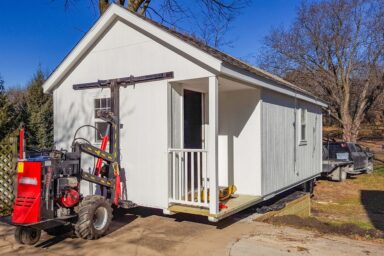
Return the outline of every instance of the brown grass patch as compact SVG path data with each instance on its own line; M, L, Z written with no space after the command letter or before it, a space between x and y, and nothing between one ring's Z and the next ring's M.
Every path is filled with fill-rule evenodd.
M323 234L333 234L346 236L354 238L377 239L384 243L384 232L380 230L374 229L365 229L353 224L348 223L344 224L338 224L327 222L322 221L314 217L303 218L293 215L288 215L286 216L280 216L271 218L266 222L276 225L286 225L298 228L303 228L309 230L315 230Z

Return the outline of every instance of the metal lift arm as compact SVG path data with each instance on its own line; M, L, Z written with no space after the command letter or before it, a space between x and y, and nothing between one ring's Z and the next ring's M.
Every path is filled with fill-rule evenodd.
M89 144L80 144L80 143L78 144L81 151L97 158L100 158L110 163L115 162L116 160L113 156L113 155L94 146Z
M74 90L81 90L99 88L110 88L111 92L111 108L112 112L107 115L104 113L99 113L101 114L100 118L113 119L113 122L111 122L111 127L109 139L110 139L110 147L109 151L112 155L118 164L120 165L120 121L119 117L120 105L120 86L126 87L129 85L133 85L139 83L168 79L172 79L174 76L174 72L163 72L165 73L160 73L141 76L132 76L120 78L104 80L100 80L96 82L78 84L74 84L73 87Z
M110 87L113 81L120 85L125 86L146 82L173 78L174 76L173 72L163 72L165 73L160 73L135 77L135 76L124 77L122 78L103 80L99 80L96 82L77 84L73 85L73 89L78 90L90 89L95 88L103 88Z

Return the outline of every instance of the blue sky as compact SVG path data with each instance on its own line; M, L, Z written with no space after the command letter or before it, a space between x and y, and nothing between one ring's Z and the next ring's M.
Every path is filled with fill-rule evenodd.
M93 0L72 0L75 4L67 9L63 6L64 0L36 0L6 1L0 0L0 73L5 82L6 88L23 86L29 81L39 65L47 72L51 72L62 60L89 29L98 18L98 10L91 4ZM226 35L226 39L233 41L233 47L224 47L224 51L236 57L245 58L256 55L262 50L263 40L272 27L287 26L294 20L296 10L302 0L253 0L250 6L243 11L234 22L231 29Z

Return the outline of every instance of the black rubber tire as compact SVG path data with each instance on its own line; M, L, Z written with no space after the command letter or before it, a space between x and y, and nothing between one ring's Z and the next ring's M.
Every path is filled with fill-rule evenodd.
M67 225L63 225L52 228L45 230L45 231L48 235L55 236L60 236L68 233L73 232L73 228L71 224L65 224Z
M32 245L36 244L40 239L41 235L41 230L39 230L27 227L22 227L20 226L16 228L15 235L15 240L19 243L21 244Z
M17 243L22 244L23 244L23 242L21 236L21 229L20 227L16 227L15 233L14 236Z
M106 233L110 225L112 218L112 209L111 205L104 197L97 195L93 195L91 196L86 196L80 203L78 207L78 220L75 226L75 234L80 238L86 239L90 240L97 239L102 236ZM103 219L101 226L97 227L98 218L97 215L101 212Z

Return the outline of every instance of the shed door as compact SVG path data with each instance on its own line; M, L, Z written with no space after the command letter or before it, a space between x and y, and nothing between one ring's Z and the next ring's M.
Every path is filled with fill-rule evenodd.
M203 118L202 113L202 93L188 90L184 90L184 148L189 149L202 149L202 142L203 138L202 133Z

